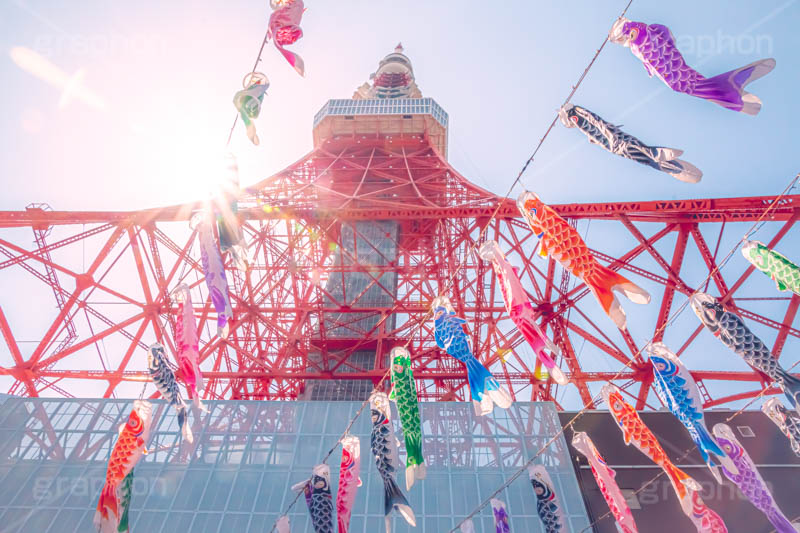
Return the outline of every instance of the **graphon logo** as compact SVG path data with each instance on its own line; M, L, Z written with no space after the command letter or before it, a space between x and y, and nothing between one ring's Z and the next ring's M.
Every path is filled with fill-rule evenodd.
M43 56L53 59L65 56L73 57L78 56L105 57L129 52L144 53L156 53L166 49L166 42L163 37L153 34L100 34L87 35L40 35L35 39L32 48Z
M698 481L702 488L701 494L704 501L708 504L715 501L748 501L746 497L731 483L725 483L721 485L715 482L709 481ZM648 485L638 493L638 499L641 506L654 505L661 503L669 498L674 499L676 496L673 488L668 480L661 479ZM773 486L769 481L765 481L770 492L773 492Z
M724 33L719 29L715 34L689 35L680 35L676 37L676 45L682 54L701 58L716 55L741 55L767 57L771 56L773 51L773 40L771 35L763 34L754 35L749 33L734 35Z
M65 495L91 498L99 495L105 482L104 478L87 479L83 478L68 478L40 477L35 480L32 491L34 498L38 501L54 500ZM168 489L166 481L162 479L134 478L132 489L133 496L142 496L154 493L160 496L166 496Z

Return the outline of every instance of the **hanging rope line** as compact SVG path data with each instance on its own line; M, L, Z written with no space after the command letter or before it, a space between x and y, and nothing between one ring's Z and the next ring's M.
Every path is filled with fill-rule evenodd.
M518 470L486 499L449 532L455 533L464 522L474 516L490 503L491 499L495 497L506 488L515 480L554 442L583 415L590 406L585 406L575 415L542 447ZM744 240L755 231L758 226L776 206L779 202L796 184L800 177L799 172L758 218L744 235L741 240L736 243L721 262L710 271L708 275L698 286L702 286L725 266ZM691 300L691 296L697 293L699 289L694 291L686 300L655 333L648 343L638 350L631 359L611 378L605 381L610 383L618 379L647 345L651 342L685 310ZM603 396L599 395L592 399L592 404L599 404ZM762 396L769 389L765 388L758 397ZM747 408L745 405L737 414ZM800 363L799 360L792 368Z
M602 44L596 51L590 62L572 89L562 106L568 104L580 85L583 81L599 55L609 40L609 35L607 34ZM550 124L544 135L541 139L533 152L520 171L515 181L512 185L511 190L519 181L523 174L538 152L546 138L555 125L559 118L558 112ZM624 18L633 0L629 1L617 20Z
M447 294L452 286L455 277L465 265L467 261L482 240L485 233L490 227L503 204L500 198L490 218L481 230L478 236L465 254L463 258L448 277L445 288L439 292L437 296L443 296ZM520 170L503 198L508 198L514 188L520 181L525 172L534 159L541 147L558 120L558 112L555 116L535 148ZM580 76L562 105L566 105L574 95L608 41L608 34L602 44L595 52L589 63ZM349 422L345 431L337 442L329 451L321 462L325 464L338 446L340 441L350 430L369 402L369 396L362 404L354 416ZM423 318L409 335L407 340L403 347L407 349L415 335L433 313L434 308L430 307ZM272 533L277 528L277 520L289 513L299 499L301 493L299 491L285 511L278 516L269 532ZM373 389L373 393L379 390L392 371L390 366ZM617 19L618 20L624 17L633 0L629 0L624 9ZM386 313L381 320L382 323L397 307L396 303L390 313Z

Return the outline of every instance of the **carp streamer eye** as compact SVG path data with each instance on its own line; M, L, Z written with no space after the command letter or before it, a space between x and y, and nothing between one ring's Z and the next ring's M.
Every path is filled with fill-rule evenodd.
M571 120L577 124L578 122L578 116L576 115L571 117Z
M732 453L733 451L733 449L731 445L726 443L727 444L723 444L723 448L726 453Z
M629 36L630 40L634 40L637 38L638 34L638 29L636 28L632 28L630 31Z

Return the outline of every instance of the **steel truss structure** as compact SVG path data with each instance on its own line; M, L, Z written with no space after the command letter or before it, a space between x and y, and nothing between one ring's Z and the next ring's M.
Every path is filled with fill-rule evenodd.
M534 259L536 242L511 199L500 198L471 184L448 164L424 135L349 135L331 137L295 164L241 193L238 212L252 261L246 274L227 264L234 318L228 339L214 338L208 326L216 317L202 280L196 234L187 226L191 214L210 205L200 203L131 212L59 212L34 204L25 210L0 212L0 278L5 288L24 278L41 286L25 307L5 301L0 309L0 325L9 355L0 374L14 378L9 392L31 396L52 394L86 396L89 389L104 397L135 395L148 378L144 363L144 347L158 340L172 352L177 307L169 293L180 281L191 285L200 332L202 367L207 380L206 397L214 399L302 399L310 383L320 380L379 380L386 372L389 349L408 342L421 399L469 399L463 366L435 347L428 305L441 292L447 293L458 313L468 320L474 352L519 400L556 400L557 386L542 371L507 316L491 265L477 258L477 245L495 238L518 269L546 331L562 349L561 364L587 406L592 406L591 384L617 377L642 409L647 405L652 375L636 341L600 313L586 286L571 279L551 260ZM694 289L682 272L689 248L703 258L703 277L711 272L709 292L720 295L728 308L776 332L773 354L778 358L788 337L800 335L793 325L800 298L791 296L782 316L767 316L750 310L735 297L754 269L733 280L717 269L725 226L751 226L774 203L774 197L554 205L555 210L570 221L600 221L618 243L630 243L621 254L594 250L599 259L639 283L646 278L659 311L655 327L642 335L659 339L670 332L675 294L689 295ZM694 370L707 407L754 396L767 385L755 371ZM800 212L800 196L790 195L777 200L765 219L774 247L794 225ZM35 318L42 327L33 344L20 344L8 317L10 308L28 310L19 319ZM719 396L710 394L705 385L713 380L753 382L745 391ZM604 358L623 373L593 370L579 354L581 344L592 348L592 359ZM681 354L694 343L701 329L699 325L674 351ZM371 221L391 221L390 229L377 235ZM367 281L355 287L345 280L356 275ZM373 354L371 362L352 355L366 352Z

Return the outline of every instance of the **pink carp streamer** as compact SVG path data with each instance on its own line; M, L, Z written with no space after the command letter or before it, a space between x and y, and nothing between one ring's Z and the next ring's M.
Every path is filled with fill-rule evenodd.
M575 432L572 442L573 447L579 452L586 457L599 488L609 508L617 523L619 530L623 533L639 533L631 511L621 490L615 480L616 473L605 461L599 453L588 435L584 432Z
M520 282L516 267L511 266L496 241L487 241L479 250L480 257L485 260L491 261L503 296L507 311L513 322L523 336L556 382L561 385L566 385L569 381L547 351L551 352L556 356L560 355L560 350L551 340L547 338L535 321L536 315L527 293Z
M189 287L185 284L181 284L172 292L178 305L178 318L175 331L178 365L180 372L190 397L197 408L204 409L199 395L204 391L204 380L199 365L199 340L190 291Z
M301 57L295 53L285 49L285 46L293 44L303 36L303 32L299 25L301 21L304 10L303 0L271 0L270 4L273 10L269 23L269 35L273 40L276 47L286 59L300 75L304 76L304 63Z
M348 435L341 439L342 449L342 455L336 504L336 508L339 533L347 533L349 529L350 516L355 499L357 490L362 484L360 477L360 468L361 462L359 437Z

